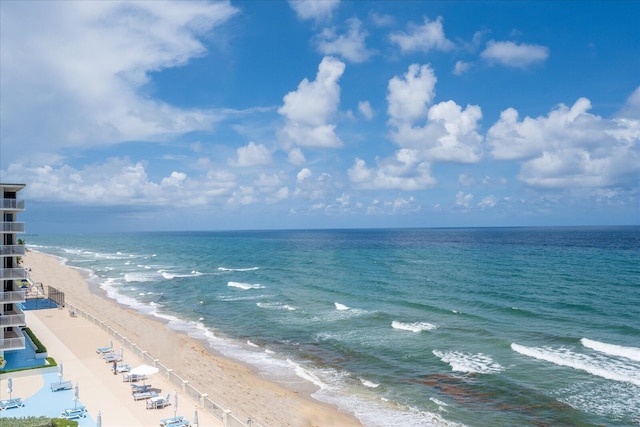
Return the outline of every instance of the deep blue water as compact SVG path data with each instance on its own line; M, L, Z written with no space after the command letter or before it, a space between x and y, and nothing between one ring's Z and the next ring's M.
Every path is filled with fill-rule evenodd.
M258 368L264 376L296 388L312 382L320 388L313 396L356 414L368 426L409 426L463 424L472 426L523 425L640 425L640 227L580 228L409 229L150 233L25 236L28 247L65 258L69 265L91 271L91 285L105 288L110 296L145 313L171 319L170 326L207 341L212 347Z

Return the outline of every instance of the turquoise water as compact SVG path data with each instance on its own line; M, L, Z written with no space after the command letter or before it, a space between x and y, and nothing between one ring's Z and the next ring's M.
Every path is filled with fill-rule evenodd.
M65 258L69 264L91 273L91 285L103 287L114 298L147 314L169 318L170 326L199 338L230 357L252 364L266 377L296 388L312 382L320 389L313 396L357 415L366 426L411 426L464 424L471 426L554 425L640 425L640 227L609 228L529 228L204 232L26 236L28 247Z

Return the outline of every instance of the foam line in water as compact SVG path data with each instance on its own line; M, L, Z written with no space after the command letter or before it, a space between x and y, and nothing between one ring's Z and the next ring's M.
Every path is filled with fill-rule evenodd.
M235 268L218 267L218 271L239 272L254 271L259 269L259 267L255 266L257 267L241 268Z
M351 308L343 304L336 302L334 304L336 309L338 310L345 311L350 309Z
M260 284L253 284L230 281L226 284L230 287L238 288L244 290L256 289L260 289L264 288L264 286Z
M628 382L636 385L640 385L640 367L636 364L626 364L618 360L609 357L597 355L594 356L585 354L576 353L567 348L537 347L539 348L528 347L514 343L510 347L516 352L534 358L552 363L558 365L584 371L592 375L615 381L624 382Z
M400 330L410 331L411 332L418 333L424 331L433 330L437 328L437 326L427 322L423 322L405 323L397 321L392 321L392 328Z
M634 347L628 347L600 342L598 341L592 340L585 338L583 338L580 340L583 346L602 353L614 356L623 357L632 360L636 361L640 361L640 348Z
M490 374L499 373L505 369L498 363L493 360L490 356L480 353L475 354L456 351L449 351L445 352L437 350L433 350L433 354L442 361L449 364L452 370L453 371L469 373Z

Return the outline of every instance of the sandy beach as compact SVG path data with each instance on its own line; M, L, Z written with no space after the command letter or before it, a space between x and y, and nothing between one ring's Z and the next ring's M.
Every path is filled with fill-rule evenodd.
M169 328L159 319L147 317L125 307L109 298L99 289L92 289L79 271L61 264L58 258L30 250L23 259L23 265L29 268L32 280L63 291L67 302L101 320L142 348L196 388L227 409L240 420L247 420L250 416L254 422L263 426L357 426L362 425L356 418L315 400L307 393L292 390L261 378L251 368L214 353L199 341ZM66 372L76 372L83 385L83 402L87 407L101 410L105 421L103 425L134 426L158 425L159 419L173 415L174 411L171 407L149 412L142 403L133 401L127 385L119 376L113 375L103 361L95 354L95 349L106 344L110 337L109 333L81 316L70 317L67 310L42 310L29 312L27 323L48 348L49 355L64 362ZM197 402L181 395L179 412L188 417L192 416ZM222 425L217 418L200 409L199 414L200 427ZM153 378L153 386L173 394L175 387L159 376ZM128 356L125 351L125 361L133 366L141 361L133 355Z

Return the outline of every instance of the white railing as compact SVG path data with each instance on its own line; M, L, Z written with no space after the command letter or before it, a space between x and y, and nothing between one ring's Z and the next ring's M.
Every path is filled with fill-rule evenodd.
M10 315L6 315L0 316L0 327L13 327L26 326L25 315L23 314L14 314Z
M169 383L174 385L180 389L182 393L194 399L202 409L210 413L216 418L221 421L225 427L261 427L261 425L251 418L251 425L249 426L233 415L231 410L225 409L209 397L209 395L198 390L181 377L171 369L163 364L148 353L115 330L111 327L95 317L76 307L68 303L66 305L69 309L70 314L79 315L84 317L100 327L114 337L121 346L140 358L146 364L159 368L159 373L165 377Z
M5 222L0 222L0 232L11 233L23 233L25 230L25 226L24 222L15 222L3 221Z
M25 347L25 340L24 336L19 338L8 338L0 339L0 350L4 351L24 349Z
M26 301L26 291L9 291L7 292L0 292L0 304L15 303L21 303Z
M0 199L0 209L9 210L24 210L24 200L10 199Z
M0 268L0 280L13 280L26 279L26 272L24 268Z
M25 249L24 245L3 245L5 246L0 246L0 256L15 256L24 255L25 253Z

